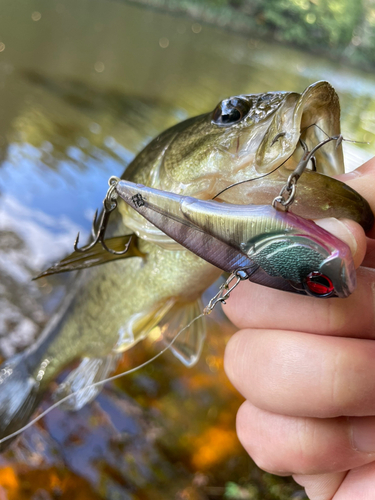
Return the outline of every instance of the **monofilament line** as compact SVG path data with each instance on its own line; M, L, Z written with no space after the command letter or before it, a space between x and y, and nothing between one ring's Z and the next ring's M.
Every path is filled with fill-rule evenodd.
M5 437L0 440L0 444L1 444L8 440L13 438L22 433L63 403L67 401L72 397L82 392L102 385L108 382L113 381L143 368L153 362L168 350L182 333L187 329L197 320L206 315L202 313L196 317L175 335L173 339L168 344L168 345L157 354L145 362L133 368L121 373L91 384L76 391L71 393L52 405L23 427Z

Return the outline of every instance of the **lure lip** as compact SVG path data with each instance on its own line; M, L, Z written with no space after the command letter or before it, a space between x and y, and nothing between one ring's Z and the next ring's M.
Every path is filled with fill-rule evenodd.
M302 276L295 280L281 275L275 275L264 270L262 265L255 259L256 255L246 248L246 230L252 230L235 227L239 217L253 217L257 215L271 218L276 228L276 238L280 233L280 238L294 237L293 244L299 237L322 257L319 267L311 270L326 276L335 284L333 293L320 295L320 297L335 296L345 298L354 291L356 284L354 266L349 248L346 244L312 222L290 213L277 211L270 205L263 206L249 205L235 205L216 202L211 200L207 201L150 188L143 185L121 180L116 187L117 194L141 215L184 247L224 271L231 272L239 268L248 268L247 273L251 281L275 288L313 296L318 296L306 287Z

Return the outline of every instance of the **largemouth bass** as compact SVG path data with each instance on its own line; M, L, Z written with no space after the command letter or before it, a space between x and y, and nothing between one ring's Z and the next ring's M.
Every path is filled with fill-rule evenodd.
M51 320L35 345L4 363L0 372L0 438L17 430L29 420L51 381L66 367L79 360L78 366L72 370L57 392L58 399L105 378L115 369L119 355L147 336L157 324L166 335L178 331L201 312L200 296L206 288L216 281L223 271L181 247L123 202L121 208L123 228L136 235L125 259L119 260L106 252L96 255L95 264L114 259L110 264L85 270L81 275L79 289L67 297L61 311ZM326 82L318 82L300 94L293 92L271 92L264 94L236 96L221 102L214 111L185 121L164 132L150 143L126 169L122 178L151 187L207 200L232 183L260 176L275 170L273 174L226 191L220 196L219 201L240 204L269 204L279 192L289 173L297 164L303 152L300 139L311 148L325 137L340 134L339 101L334 89ZM316 172L305 172L299 183L298 197L293 207L297 214L311 218L328 217L348 217L368 228L373 224L373 216L365 200L352 190L327 176L341 174L344 170L341 146L330 144L316 153ZM198 359L205 333L204 319L199 319L190 331L173 345L173 352L187 365L192 365ZM74 395L65 406L77 410L96 396L99 388L91 388ZM90 267L90 256L82 267Z

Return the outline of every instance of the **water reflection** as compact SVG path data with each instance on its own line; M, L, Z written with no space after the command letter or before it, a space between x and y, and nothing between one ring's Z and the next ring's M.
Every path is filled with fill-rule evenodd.
M70 251L77 231L88 236L94 210L101 204L109 175L120 175L133 156L156 134L182 119L213 109L219 100L233 94L279 90L302 90L315 80L328 79L338 88L343 105L343 132L351 139L372 141L375 133L375 78L309 55L251 40L181 18L103 0L54 2L47 0L3 4L0 24L3 48L0 52L0 86L2 97L0 120L0 347L3 358L33 342L72 284L75 276L56 276L33 283L31 278ZM222 368L223 348L233 328L220 316L220 328L212 322L201 362L189 372L168 354L151 366L107 388L95 403L72 415L56 409L43 422L26 432L18 444L0 458L0 498L151 499L169 498L190 499L242 498L255 499L287 499L299 488L286 480L268 475L253 466L234 435L234 417L241 400L228 383ZM141 363L153 356L153 347L143 342L122 359L118 372ZM374 151L373 146L348 145L350 163L358 163Z

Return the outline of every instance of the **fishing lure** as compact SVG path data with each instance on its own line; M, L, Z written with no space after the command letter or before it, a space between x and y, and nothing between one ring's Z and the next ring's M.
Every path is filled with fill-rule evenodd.
M297 183L316 151L329 142L334 141L339 145L344 138L340 135L326 138L310 151L302 140L304 155L271 205L238 205L199 199L155 189L114 177L110 178L107 196L115 202L118 195L132 208L168 236L203 259L231 275L226 284L227 292L221 292L209 303L209 309L219 301L224 302L223 293L228 293L228 287L232 290L242 279L249 279L256 283L282 290L322 298L335 297L346 298L353 292L356 286L356 274L350 250L346 244L314 223L287 211L294 202ZM285 211L277 210L278 205L284 207ZM234 285L230 285L234 278L238 279Z
M356 284L356 276L349 246L312 222L287 211L280 211L271 206L235 205L208 200L200 200L190 197L165 192L119 179L115 186L117 194L136 211L174 240L200 257L226 272L233 273L239 270L253 282L286 291L304 294L320 298L337 297L345 298L354 291Z
M117 196L121 197L127 204L165 234L187 249L223 271L232 273L225 285L207 306L209 312L219 301L224 303L230 292L241 280L248 279L256 283L282 290L321 298L336 297L345 298L353 292L356 286L356 275L350 249L346 244L312 222L288 211L295 199L297 183L310 161L314 161L314 153L328 142L335 141L339 146L344 138L340 135L325 138L309 152L305 143L300 140L304 153L296 168L289 176L286 183L270 205L238 205L210 200L204 200L155 189L114 177L110 178L108 191L103 203L104 209L99 230L93 243L81 249L77 249L78 235L73 248L79 252L88 252L100 241L104 250L118 256L126 253L131 241L126 244L125 250L118 252L108 248L103 239L110 214L117 206ZM221 191L214 198L235 185L234 183ZM286 210L277 210L279 205Z

